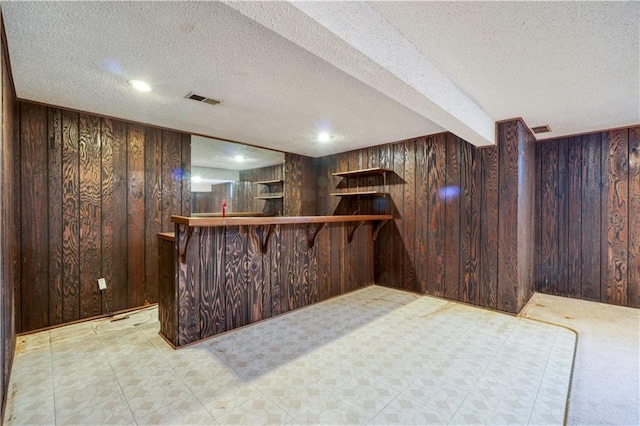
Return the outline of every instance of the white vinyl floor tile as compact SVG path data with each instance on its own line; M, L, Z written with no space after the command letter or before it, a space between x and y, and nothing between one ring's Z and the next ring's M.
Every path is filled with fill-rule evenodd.
M563 424L576 336L564 328L430 297L372 285L364 289L222 335L182 349L172 350L158 335L157 307L131 313L123 321L97 320L19 337L11 379L4 423L8 425L45 424L57 425L150 424L287 424Z

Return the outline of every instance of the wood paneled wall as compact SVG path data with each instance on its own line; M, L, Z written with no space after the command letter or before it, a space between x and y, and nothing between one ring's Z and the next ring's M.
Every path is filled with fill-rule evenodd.
M8 387L16 340L14 301L14 286L19 277L20 270L17 266L19 261L18 207L15 196L17 190L16 179L16 156L17 144L16 131L17 107L14 87L9 67L9 60L3 22L0 27L1 39L0 43L2 96L2 131L0 135L0 174L2 182L0 186L0 338L0 421L4 418L5 406L8 393Z
M392 213L395 221L382 227L375 244L375 282L384 285L434 295L509 312L519 312L533 292L532 278L533 244L527 230L520 227L519 222L532 228L534 202L533 137L519 120L499 124L499 147L478 149L452 134L446 133L319 158L318 175L318 214ZM332 176L333 172L367 168L382 167L393 170L387 174L387 198L371 198L337 197L328 195L349 185L356 185L362 189L383 189L383 182L373 176L350 181Z
M230 182L211 185L211 192L191 192L191 213L220 213L223 199L227 201L227 208L229 212L236 211L233 205L233 200L232 198L234 183Z
M285 153L284 191L283 210L283 216L306 216L318 214L317 209L317 192L316 183L318 175L317 166L317 160L312 158L300 155Z
M249 170L241 171L239 177L242 185L238 185L236 193L238 201L236 211L244 211L263 212L264 214L283 216L283 199L278 199L264 200L256 199L257 196L271 192L283 193L284 183L268 186L260 184L254 182L278 179L284 179L284 164L272 166Z
M536 178L539 189L536 200L538 206L535 227L535 290L545 293L632 307L640 308L640 126L541 142L536 145Z
M99 315L106 312L126 309L157 301L157 232L174 230L169 217L173 214L189 215L190 206L190 136L178 133L61 109L20 102L20 148L19 159L21 228L21 276L16 297L18 330L23 332ZM103 299L96 282L101 276L107 279L107 288Z
M192 212L209 213L220 213L223 199L227 201L227 212L260 212L270 215L282 215L283 207L283 199L266 200L256 199L258 195L267 193L271 190L275 192L282 192L283 184L269 186L254 184L259 181L265 181L284 178L284 165L275 165L262 168L240 171L239 176L239 181L211 185L211 192L192 192Z
M308 240L316 230L317 224L299 224L275 225L267 246L267 252L262 255L261 246L267 237L269 226L194 227L191 235L183 224L176 228L179 254L185 253L183 258L174 258L175 249L172 242L161 241L163 258L161 275L168 278L161 283L160 311L176 313L176 316L161 315L161 331L174 345L178 346L315 303L365 286L373 283L373 264L372 221L355 229L352 242L348 242L347 235L354 225L333 222L320 231L313 247L309 247ZM173 273L177 268L180 285L177 294ZM174 269L167 271L171 264L168 259L174 259ZM171 311L177 302L177 312Z

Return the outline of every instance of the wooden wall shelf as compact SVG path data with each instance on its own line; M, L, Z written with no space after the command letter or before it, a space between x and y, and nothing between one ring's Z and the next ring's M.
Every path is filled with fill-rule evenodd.
M275 180L256 181L255 184L267 185L274 185L283 183L283 180L281 179L273 179Z
M342 192L332 193L329 195L342 197L345 196L377 196L384 197L389 194L385 192L375 191L354 191L352 192Z
M370 168L364 169L354 170L339 172L332 173L333 176L342 177L346 177L361 176L366 175L379 174L383 175L388 172L392 170L378 167L374 168Z
M268 200L279 199L283 199L284 197L282 193L277 193L269 194L270 193L261 195L254 197L257 199Z

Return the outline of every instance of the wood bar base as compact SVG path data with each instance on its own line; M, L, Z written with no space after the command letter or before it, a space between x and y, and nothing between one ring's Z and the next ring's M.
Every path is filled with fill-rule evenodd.
M166 233L158 235L159 283L159 316L162 335L176 347L191 343L214 335L318 302L368 285L373 283L373 238L378 225L393 218L389 215L331 216L248 218L192 218L173 216L177 239Z

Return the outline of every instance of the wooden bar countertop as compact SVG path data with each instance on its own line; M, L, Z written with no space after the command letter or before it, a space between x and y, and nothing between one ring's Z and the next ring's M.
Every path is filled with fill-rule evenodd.
M171 217L172 222L185 225L192 227L217 227L247 225L268 225L291 224L324 223L358 222L375 221L386 221L394 219L392 215L345 215L323 216L286 216L264 217L228 217L224 218L216 217L189 217L173 215Z

